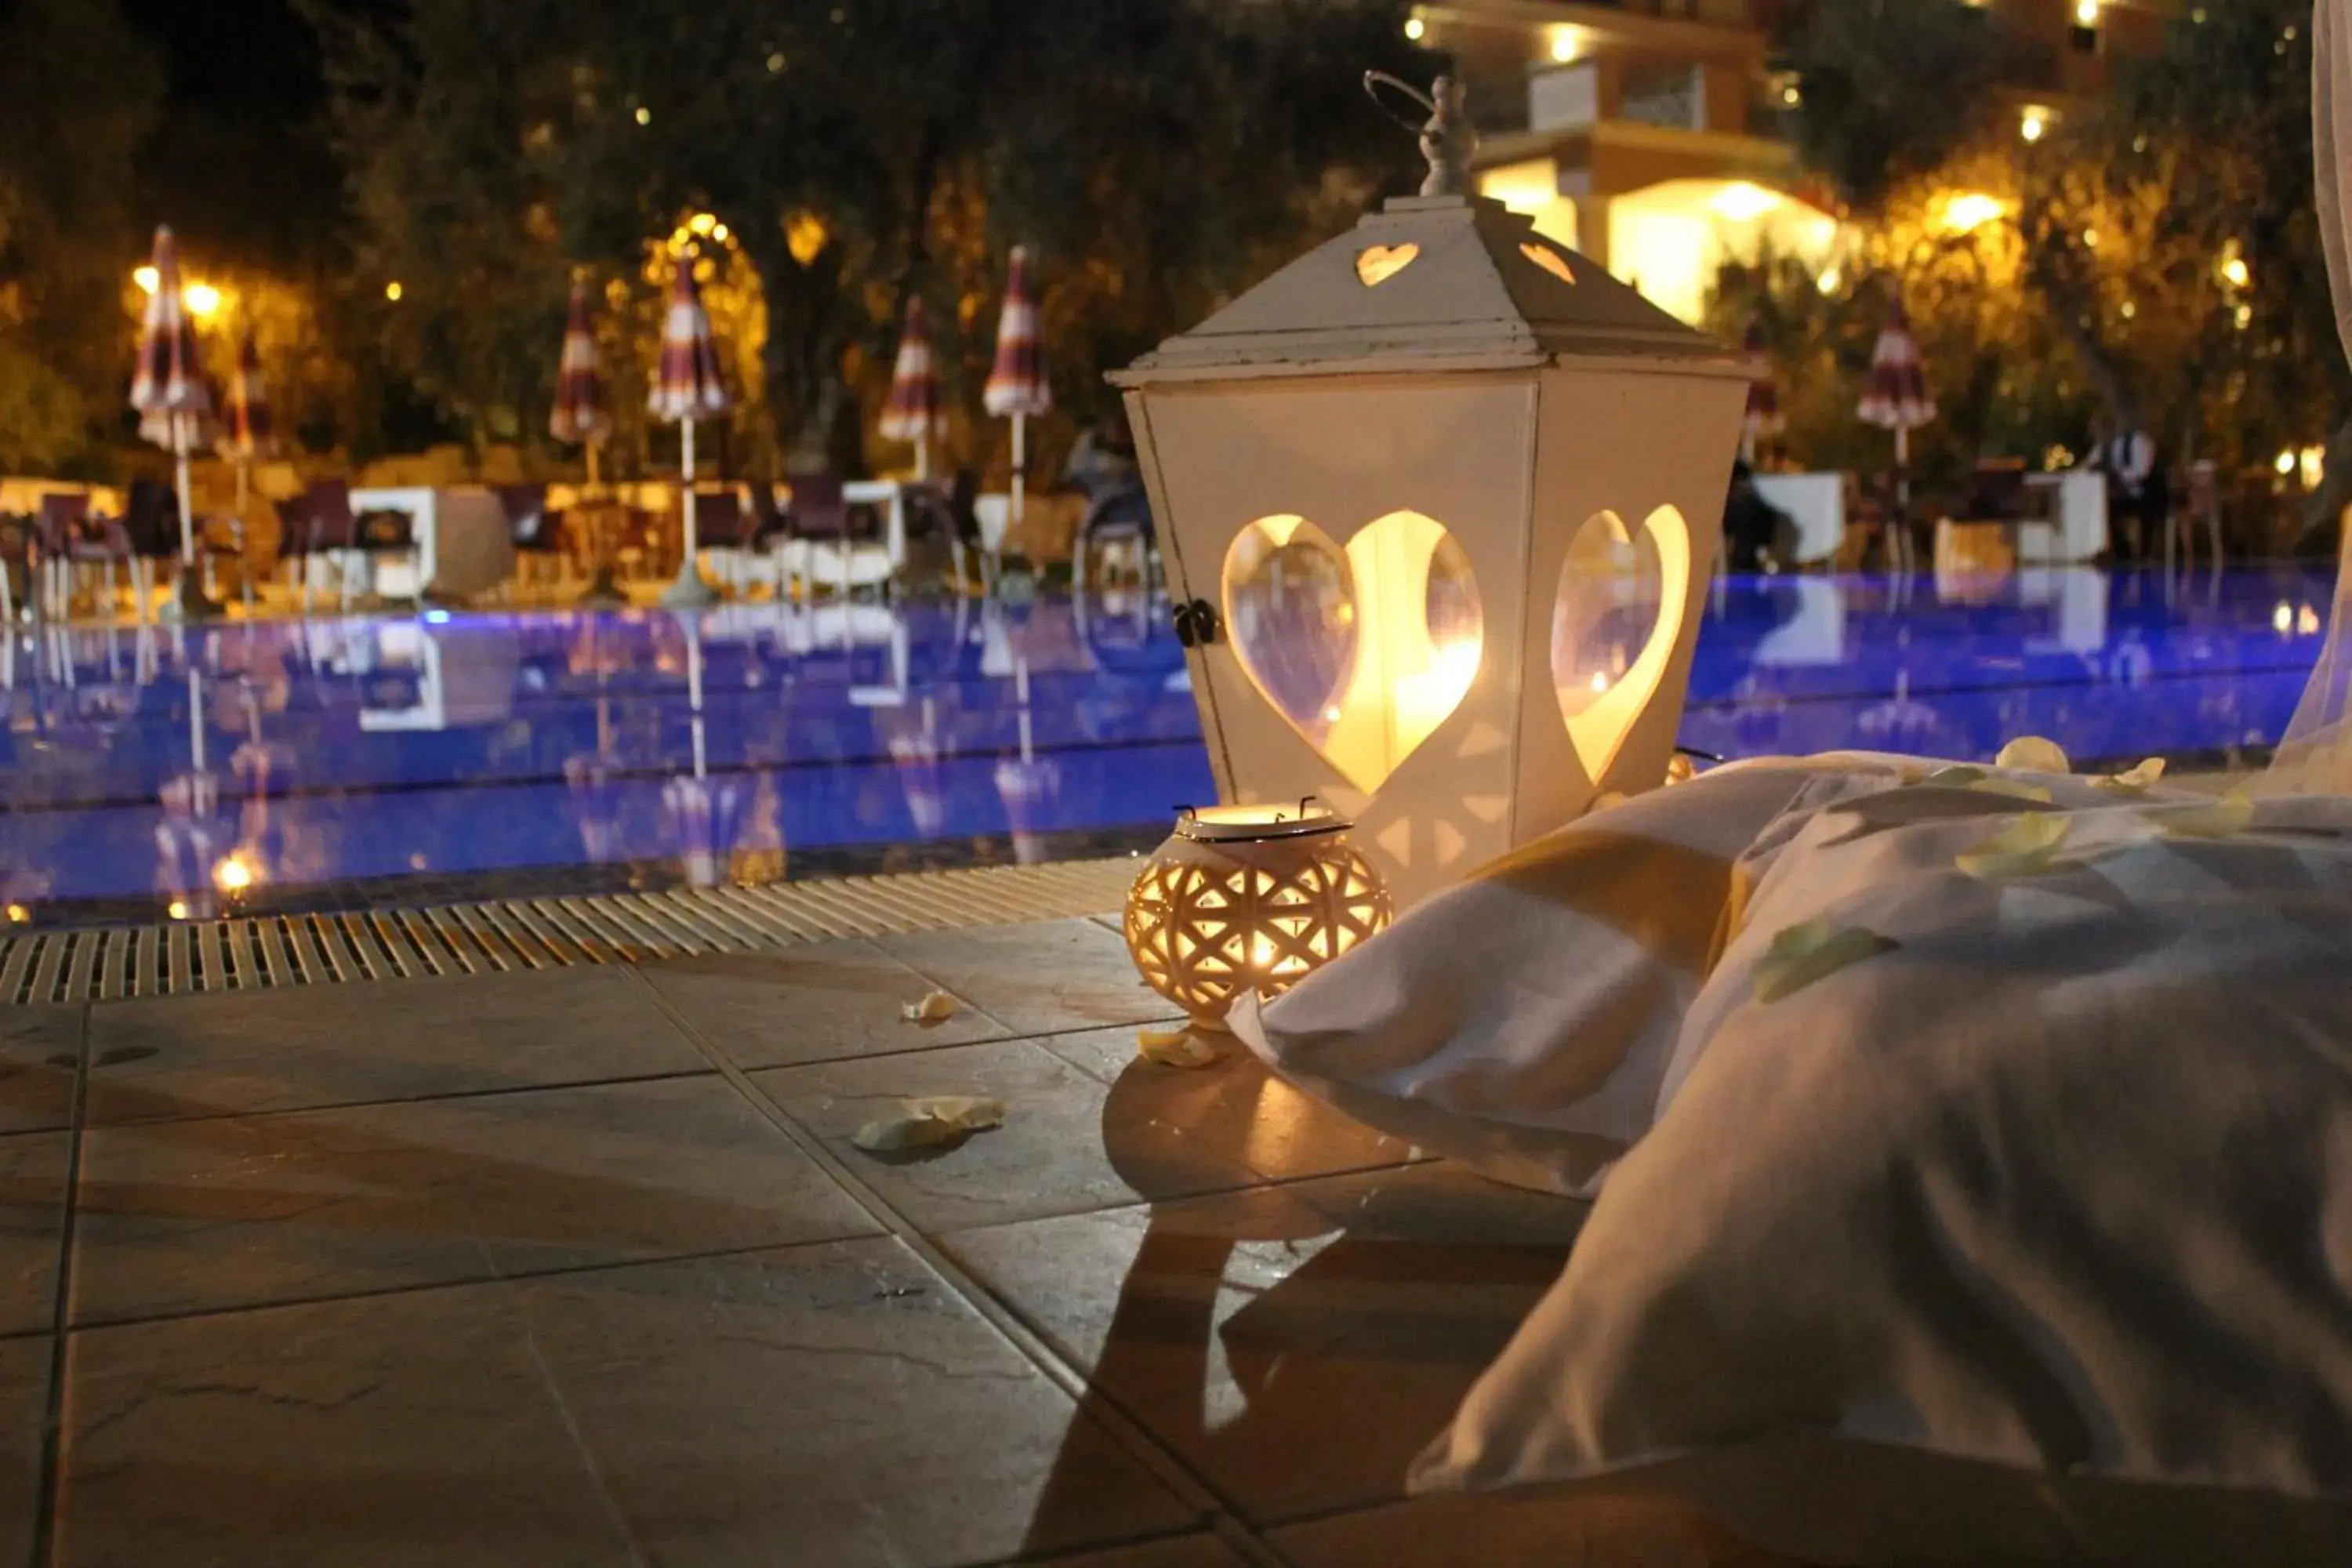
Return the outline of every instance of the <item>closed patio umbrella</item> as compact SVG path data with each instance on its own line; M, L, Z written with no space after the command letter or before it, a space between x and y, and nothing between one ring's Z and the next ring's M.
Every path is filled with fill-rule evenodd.
M593 499L599 483L600 446L610 431L611 421L593 331L591 299L585 282L575 281L572 288L549 430L557 441L583 447L588 492ZM618 605L623 599L614 577L606 529L590 526L594 563L584 603Z
M146 306L130 403L142 416L141 435L173 452L180 518L182 570L175 607L184 618L197 618L219 615L219 607L205 595L197 569L189 468L190 451L201 441L214 405L211 391L204 376L194 332L182 294L174 239L168 226L158 226L153 246L154 289Z
M722 378L714 338L694 275L693 258L679 258L665 321L658 368L647 404L656 417L680 426L684 559L678 577L664 595L664 604L677 608L701 608L716 603L719 596L699 573L695 490L695 427L698 420L717 417L730 411L733 404Z
M1906 310L1898 298L1874 346L1867 391L1857 411L1863 422L1894 432L1899 500L1907 506L1908 434L1933 421L1938 412L1926 382L1921 351L1911 332Z
M610 429L610 416L605 406L604 389L593 333L590 298L584 283L575 282L572 288L550 426L551 435L559 442L583 447L588 483L592 489L598 482L599 447Z
M1012 521L1017 525L1023 516L1025 488L1025 421L1050 413L1053 402L1045 363L1040 312L1032 290L1025 247L1013 249L993 366L983 392L983 405L992 416L1011 418L1013 425Z
M913 445L916 455L916 477L919 481L929 479L929 448L940 427L940 394L932 349L926 331L923 306L919 297L908 300L905 325L898 353L888 400L878 426L883 438Z

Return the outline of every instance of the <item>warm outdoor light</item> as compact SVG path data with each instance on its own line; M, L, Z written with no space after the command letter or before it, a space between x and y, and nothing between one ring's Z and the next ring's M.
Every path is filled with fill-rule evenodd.
M1955 233L1969 233L2001 217L2007 210L2004 204L1997 198L1982 193L1962 193L1952 197L1946 205L1943 216L1944 226Z
M1410 41L1420 42L1426 35L1426 23L1421 16L1415 16L1408 18L1404 26L1404 35Z
M404 290L401 283L395 280L386 283L383 294L388 301L398 302L403 297Z
M2241 258L2232 256L2225 261L2222 268L2222 274L2226 281L2235 288L2245 288L2250 280L2250 269L2247 263Z
M2047 130L2050 117L2047 110L2038 107L2028 107L2021 112L2020 134L2027 142L2035 142L2042 139Z
M183 300L187 310L200 319L207 319L218 312L222 303L222 296L218 289L211 285L199 282L187 285L183 291Z
M1223 807L1184 812L1172 836L1156 851L1129 893L1123 929L1130 952L1145 981L1202 1026L1221 1028L1231 1001L1245 988L1270 998L1384 928L1393 917L1391 900L1373 865L1349 842L1349 822L1310 801L1276 807Z
M1435 167L1422 196L1395 201L1115 378L1126 390L1220 792L1233 805L1323 799L1358 824L1358 841L1403 909L1513 847L1573 821L1603 792L1634 795L1662 783L1674 742L1748 388L1745 363L1656 309L1587 258L1549 243L1499 203L1465 195L1470 134L1454 88L1443 84L1425 142Z
M1748 182L1735 182L1725 188L1713 198L1711 205L1718 214L1735 222L1751 222L1774 211L1782 205L1783 199L1780 195Z
M220 861L214 868L213 878L215 888L222 893L233 895L248 890L256 880L254 869L241 853L233 853Z
M159 278L157 269L153 265L143 264L134 268L132 275L135 285L145 294L152 296L158 286Z

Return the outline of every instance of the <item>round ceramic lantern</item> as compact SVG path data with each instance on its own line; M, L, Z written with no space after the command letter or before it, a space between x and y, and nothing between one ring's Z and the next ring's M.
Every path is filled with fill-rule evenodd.
M1272 997L1386 927L1394 916L1391 898L1376 868L1349 841L1350 822L1310 800L1295 806L1228 806L1186 811L1134 883L1127 901L1123 931L1131 954L1145 981L1201 1026L1222 1029L1230 1003L1245 988Z

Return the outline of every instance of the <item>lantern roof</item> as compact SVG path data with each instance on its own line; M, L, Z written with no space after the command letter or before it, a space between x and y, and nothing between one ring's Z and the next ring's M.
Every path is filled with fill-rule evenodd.
M1392 199L1349 231L1300 258L1192 330L1172 338L1110 380L1125 387L1174 381L1327 375L1382 370L1494 369L1537 365L1571 357L1666 362L1691 373L1744 379L1749 373L1727 346L1671 317L1589 258L1537 235L1530 219L1483 196L1441 195Z

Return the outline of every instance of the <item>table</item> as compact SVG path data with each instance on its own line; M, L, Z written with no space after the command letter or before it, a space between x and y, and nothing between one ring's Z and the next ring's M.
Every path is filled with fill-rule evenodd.
M426 592L459 599L488 591L504 583L515 571L515 548L504 507L494 491L476 487L438 489L416 488L354 489L350 500L355 515L382 511L403 512L411 519L414 563L394 569L414 573L406 595L390 593L381 567L375 575L378 593L421 600Z
M1798 542L1794 564L1806 564L1834 560L1842 545L1845 528L1844 509L1845 476L1841 473L1755 474L1752 479L1759 493L1771 505L1790 517L1798 528Z
M2050 498L2052 516L2038 523L2029 522L2019 532L2018 552L2021 561L2067 563L2092 562L2107 550L2109 540L2108 500L2105 476L2085 470L2029 475L2027 487Z

